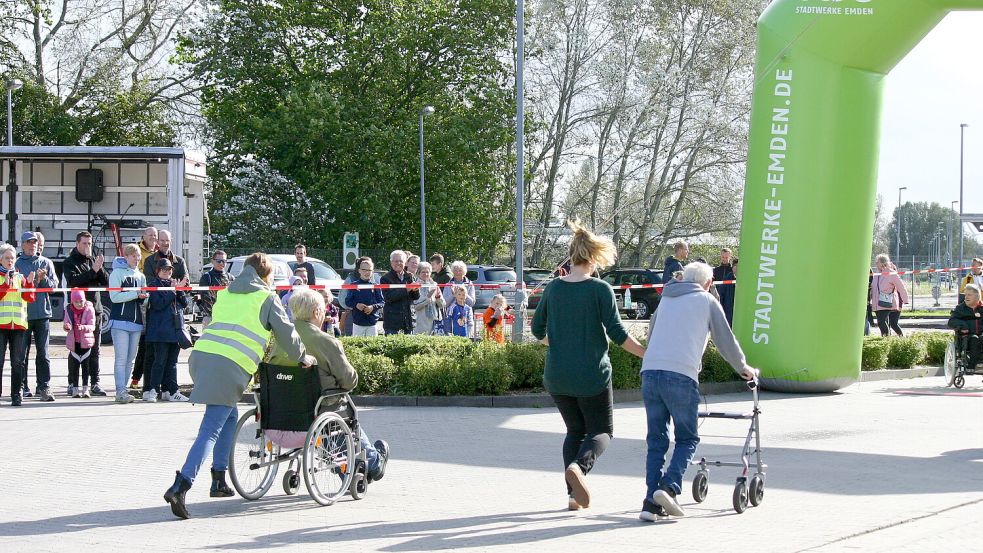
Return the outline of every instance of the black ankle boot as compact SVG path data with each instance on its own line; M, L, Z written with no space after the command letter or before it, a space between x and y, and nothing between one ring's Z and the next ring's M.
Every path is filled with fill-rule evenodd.
M212 481L209 495L212 497L233 497L235 493L227 484L225 479L226 471L221 471L211 470Z
M174 515L182 519L186 519L190 518L190 514L187 509L185 503L185 495L192 485L191 481L187 480L178 470L173 484L164 494L165 501L169 503L172 511Z

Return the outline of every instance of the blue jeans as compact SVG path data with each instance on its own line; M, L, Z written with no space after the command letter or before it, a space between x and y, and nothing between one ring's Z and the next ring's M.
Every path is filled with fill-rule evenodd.
M366 452L367 468L370 474L375 473L379 467L379 454L375 447L369 440L364 430L360 425L359 428L359 437L361 448Z
M694 456L700 440L698 433L698 413L700 394L697 382L680 373L657 370L642 371L642 395L647 417L647 447L646 472L647 498L663 485L669 487L677 494L681 493L682 477ZM670 417L674 425L675 447L668 468L663 472L669 441L668 432Z
M153 342L147 341L145 345L153 351L153 361L150 374L144 376L144 382L143 391L155 390L160 394L162 390L172 394L178 391L178 384L176 378L176 366L180 349L177 343L165 342Z
M233 446L238 416L236 407L208 404L205 410L198 434L189 452L185 463L181 470L182 476L193 483L200 468L210 453L212 457L212 470L221 471L227 470L230 453Z
M116 395L125 394L127 389L127 380L133 365L137 351L141 334L141 330L127 330L112 328L110 332L112 336L115 355L114 375Z
M23 354L24 358L23 384L27 387L27 366L30 355L30 347L32 335L37 348L37 355L35 359L36 375L36 390L49 389L50 375L50 363L48 354L49 338L49 318L28 320L28 330L23 334L24 344Z

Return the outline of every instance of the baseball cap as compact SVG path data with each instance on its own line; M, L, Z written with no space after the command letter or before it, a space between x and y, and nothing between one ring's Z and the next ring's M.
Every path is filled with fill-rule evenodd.
M29 231L25 231L20 238L20 242L23 243L32 240L38 240L37 235L33 232Z

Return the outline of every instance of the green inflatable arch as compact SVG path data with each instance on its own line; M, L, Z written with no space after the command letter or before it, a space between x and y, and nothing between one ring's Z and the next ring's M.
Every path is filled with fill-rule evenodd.
M758 47L741 237L741 260L736 301L735 329L751 365L761 368L763 386L774 390L796 392L831 392L859 379L864 311L876 190L883 81L887 73L952 10L983 10L983 0L774 0L758 22Z

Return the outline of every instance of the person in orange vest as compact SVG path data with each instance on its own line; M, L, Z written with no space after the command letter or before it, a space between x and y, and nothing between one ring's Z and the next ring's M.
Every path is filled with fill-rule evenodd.
M2 379L3 353L9 349L11 364L11 385L10 394L12 406L20 406L22 402L21 387L26 370L24 350L24 334L28 328L27 315L27 304L35 301L35 293L29 289L34 288L35 273L31 272L26 278L15 270L16 250L12 245L4 244L0 246L0 395L2 395Z

